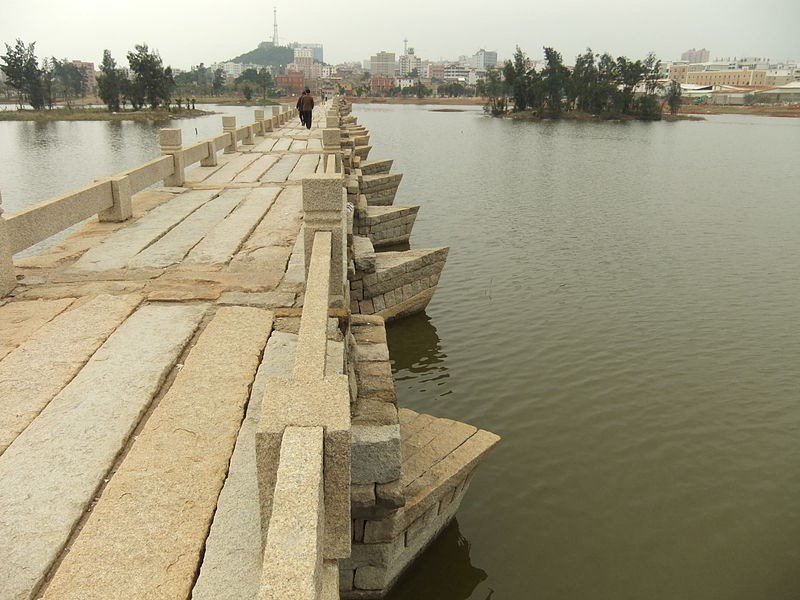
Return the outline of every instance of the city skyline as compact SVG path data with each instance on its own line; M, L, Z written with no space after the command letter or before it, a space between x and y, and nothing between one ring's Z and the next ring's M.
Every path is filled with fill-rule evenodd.
M353 16L348 22L359 34L356 41L346 28L331 25L338 22L340 6L312 1L313 11L297 11L292 4L279 0L277 6L280 43L314 41L324 45L327 63L360 62L382 49L401 56L405 37L420 57L435 61L452 60L484 48L497 51L500 60L510 57L517 44L531 56L538 56L543 45L555 46L569 63L588 46L596 51L642 58L652 49L661 60L675 61L689 48L710 48L711 58L733 56L765 56L777 61L800 59L800 50L791 29L800 19L800 5L788 0L768 0L766 9L748 12L748 18L719 29L704 26L722 3L714 1L698 7L683 0L666 7L655 6L644 16L630 0L616 0L604 8L605 18L598 18L597 8L572 1L548 10L520 2L509 2L489 10L486 5L469 2L446 2L435 5L424 4L427 19L411 18L419 12L397 13L392 20L378 21L369 18L371 3L353 0ZM97 0L80 0L70 5L43 6L50 3L17 3L4 7L5 18L0 23L0 42L13 43L16 38L37 43L37 54L98 62L107 47L120 62L135 44L145 42L159 51L165 62L183 70L201 62L208 64L229 60L256 47L260 42L272 40L273 5L243 0L231 18L207 17L220 14L219 5L205 0L196 0L190 13L180 6L143 0L133 5L117 4L110 6ZM683 19L678 29L670 26L682 6L691 7L692 19ZM63 28L77 7L83 8L84 18ZM263 19L243 18L238 13L250 15L263 12ZM654 35L653 23L657 24L660 35ZM488 31L486 22L498 24ZM202 40L214 38L214 44L207 44ZM725 2L726 11L736 8ZM613 17L614 10L626 11ZM453 17L453 7L461 9ZM361 28L358 17L365 19ZM411 5L424 3L410 0Z

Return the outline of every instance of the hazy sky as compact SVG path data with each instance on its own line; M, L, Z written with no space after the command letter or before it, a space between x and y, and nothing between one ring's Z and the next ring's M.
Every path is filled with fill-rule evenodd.
M692 47L709 47L713 57L742 56L765 56L775 59L800 58L800 0L552 0L483 0L477 1L435 0L277 0L271 1L233 0L0 0L0 41L10 43L17 38L37 42L37 55L63 57L99 62L104 48L110 49L119 62L135 43L145 42L159 51L166 63L182 68L229 59L272 37L273 5L278 7L279 40L324 43L326 62L362 60L381 49L402 52L404 36L423 59L456 58L482 47L498 51L501 58L510 56L516 44L537 57L543 45L553 45L563 53L568 63L585 47L640 58L653 49L662 59L677 59L682 51Z

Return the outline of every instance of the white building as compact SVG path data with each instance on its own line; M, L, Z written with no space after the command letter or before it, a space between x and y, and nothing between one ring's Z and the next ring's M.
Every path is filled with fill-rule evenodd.
M418 73L421 73L422 60L414 54L414 48L409 48L406 53L400 56L399 63L399 72L401 76L408 76L416 69Z
M497 65L498 61L498 56L496 51L488 51L484 49L480 49L476 54L471 57L470 61L470 65L478 71L484 71Z
M222 62L224 63L216 63L211 65L211 70L215 71L220 68L224 71L226 77L231 78L239 77L246 69L254 69L258 70L264 67L259 65L248 63Z

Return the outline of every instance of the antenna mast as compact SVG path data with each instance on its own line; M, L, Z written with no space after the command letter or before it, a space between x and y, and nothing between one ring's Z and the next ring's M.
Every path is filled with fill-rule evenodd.
M274 15L273 38L273 44L274 46L278 46L278 35L277 12L277 8L278 7L274 6Z

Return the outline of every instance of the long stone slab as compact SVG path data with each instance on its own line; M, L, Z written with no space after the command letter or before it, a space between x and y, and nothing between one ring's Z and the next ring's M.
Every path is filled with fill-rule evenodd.
M53 563L64 547L73 529L86 510L115 460L193 333L206 309L206 305L159 305L145 306L132 315L101 347L72 381L51 402L0 458L0 588L3 600L32 598Z
M263 153L272 151L277 139L273 137L267 137L253 148L253 152L258 152Z
M296 166L286 180L292 181L296 181L314 174L320 159L320 154L303 154L299 160Z
M231 182L240 172L244 170L261 155L254 153L245 153L234 158L227 163L204 180L203 184L214 185L219 185Z
M133 223L119 230L110 236L101 244L87 251L72 268L85 271L100 271L124 268L131 259L164 235L191 214L217 195L219 191L209 190L196 190L183 193L166 203L155 208Z
M283 188L269 211L242 246L230 263L230 268L235 271L250 270L266 270L279 277L283 275L290 254L300 228L302 208L302 195L298 186Z
M193 247L214 227L219 223L241 202L243 195L232 193L222 195L207 203L190 215L156 242L128 261L128 268L163 268L180 262Z
M132 295L122 296L101 295L75 309L63 313L41 328L0 362L0 455L4 452L7 448L64 386L68 384L95 351L106 339L130 314L140 302L140 297Z
M266 172L270 168L278 161L279 157L273 154L266 154L259 158L235 177L234 182L239 183L253 183L258 181Z
M44 599L188 598L212 518L261 353L272 326L272 314L266 310L246 307L222 307L204 330L169 390L156 407L127 455L110 481L47 589Z
M215 227L189 252L184 263L192 263L212 265L222 265L227 264L261 220L273 204L281 188L275 187L263 187L247 190L227 190L222 196L230 194L239 195L245 198L244 202Z
M255 462L255 436L261 409L261 400L265 392L268 379L272 377L291 377L298 335L274 330L269 339L251 391L245 419L242 423L230 463L228 475L218 501L213 523L206 544L204 559L197 582L192 592L192 600L235 600L256 598L262 569L262 545L259 498ZM331 373L342 373L343 342L328 341L326 364Z
M294 168L300 158L300 155L294 154L286 154L272 167L266 173L260 180L261 182L270 183L280 183L285 182L287 178Z
M0 360L24 342L30 335L69 307L75 299L72 298L63 298L65 299L12 302L0 307Z
M280 137L274 145L272 149L273 152L284 151L288 151L293 141L293 139L289 137Z

